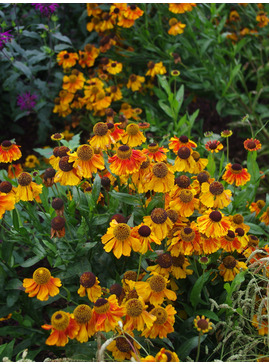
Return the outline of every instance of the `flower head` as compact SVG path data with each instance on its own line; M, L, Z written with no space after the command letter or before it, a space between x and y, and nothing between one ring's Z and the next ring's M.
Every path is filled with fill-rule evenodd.
M150 216L148 216L144 217L144 224L148 225L153 231L156 236L159 240L163 240L167 235L170 229L172 229L173 225L172 221L168 218L168 215L165 209L161 208L157 208L153 209Z
M0 50L2 50L5 44L11 40L12 37L13 39L13 35L10 34L11 30L5 32L1 32L0 35Z
M216 140L212 140L214 141L208 141L205 146L207 150L211 152L212 153L217 153L221 150L223 149L223 145L218 141Z
M126 310L126 317L124 323L124 329L127 330L132 330L136 329L136 330L140 331L144 330L145 326L149 328L153 325L153 323L156 319L157 318L145 310L149 306L146 306L142 298L138 297L139 298L131 298L126 301L124 305L124 306Z
M36 104L36 99L37 101L38 97L36 94L32 94L29 92L27 92L17 96L17 104L20 108L22 110L32 111Z
M6 211L10 211L14 209L15 207L15 199L13 194L8 195L8 194L2 192L2 188L1 190L0 195L0 219L2 219L3 215L5 212ZM3 183L2 181L1 185Z
M248 139L244 141L244 148L249 151L256 151L260 149L261 149L261 144L259 140L251 138L252 139Z
M127 145L122 145L116 150L116 154L112 157L108 157L108 162L111 163L110 166L111 172L119 176L124 175L128 175L138 171L139 170L142 163L147 159L146 157L141 151L132 149Z
M140 346L136 341L134 341L132 337L133 335L132 333L128 334L124 334L125 337L117 337L107 346L107 350L111 351L114 358L115 359L122 362L126 360L130 361L132 357L136 358L137 357L137 353L139 353L138 348L139 350Z
M1 143L0 148L0 163L10 163L19 159L22 155L18 145L14 144L10 141L9 140L5 140Z
M204 213L204 215L197 218L197 224L199 232L204 234L208 237L216 238L219 237L223 236L227 234L229 229L230 229L231 224L228 218L228 217L223 216L223 214L219 211L210 209Z
M208 318L205 318L205 317L203 314L202 317L198 316L194 319L194 325L198 332L201 332L203 334L208 332L213 329L212 324Z
M224 188L223 184L217 181L215 181L211 183L203 183L201 187L201 193L199 198L202 203L207 207L210 207L216 209L218 208L221 209L228 206L230 204L231 200L231 196L232 194L230 190L224 190Z
M36 10L40 11L41 14L47 17L50 17L56 10L59 6L59 4L55 3L32 3L31 5L35 7L35 11Z
M80 277L80 287L77 292L78 293L80 297L84 297L87 293L88 298L91 302L95 302L98 298L100 298L102 294L102 290L98 278L91 272L84 272Z
M230 255L224 258L219 266L219 272L222 277L223 277L224 281L233 281L233 280L237 274L242 269L247 269L247 267L245 263L244 262L240 262L233 257L234 256Z
M230 184L236 183L234 184L237 186L241 186L245 185L249 180L250 182L250 177L251 177L246 168L243 168L240 164L236 163L233 164L229 163L225 168L227 169L222 177L223 180Z
M19 175L18 180L18 186L16 189L16 202L21 201L19 200L26 201L33 201L35 197L36 198L41 194L43 186L39 185L32 181L32 178L30 174L26 172L23 172Z
M79 326L79 330L76 336L76 339L80 342L87 342L89 337L93 336L95 332L95 329L92 318L92 311L91 307L85 304L81 304L76 307L73 313L73 316L75 320Z

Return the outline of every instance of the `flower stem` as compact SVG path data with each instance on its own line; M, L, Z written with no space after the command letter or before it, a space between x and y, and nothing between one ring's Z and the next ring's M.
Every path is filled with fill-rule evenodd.
M199 333L198 340L197 354L196 357L195 362L198 362L200 354L201 339L201 333Z
M137 277L136 281L138 281L139 276L141 267L142 258L142 254L140 254L139 260L139 264L137 273Z

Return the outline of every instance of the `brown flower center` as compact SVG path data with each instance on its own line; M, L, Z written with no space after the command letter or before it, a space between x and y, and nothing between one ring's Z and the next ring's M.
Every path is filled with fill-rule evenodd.
M39 285L47 284L49 281L51 277L51 275L50 271L46 268L44 268L42 267L35 270L33 274L33 280Z
M144 161L142 163L140 167L140 169L146 169L150 164L150 160L148 156L147 155L147 159Z
M12 185L11 183L7 181L4 181L0 183L0 192L5 193L9 193L12 189Z
M4 140L1 144L2 149L5 151L7 151L11 149L13 145L9 140Z
M156 153L159 149L159 145L156 143L152 143L150 144L149 144L148 148L149 152L154 153Z
M60 198L55 198L52 202L51 204L53 208L53 209L58 210L60 210L64 205L64 201Z
M84 304L80 304L82 305L77 306L74 311L74 317L76 321L80 324L86 323L91 319L92 315L92 310L89 305Z
M185 241L190 242L194 240L195 236L195 232L192 228L188 227L187 227L183 229L182 229L180 233L181 239Z
M204 172L200 172L197 176L197 179L199 182L201 184L208 181L210 177L210 174L206 171L202 171Z
M137 277L137 273L134 271L128 270L130 271L126 271L123 276L123 279L126 280L136 281Z
M190 190L184 189L186 190L182 190L179 195L180 200L184 203L188 203L192 201L193 199L193 194Z
M99 314L103 314L109 311L110 305L109 301L107 299L103 298L100 298L95 302L94 307L95 312Z
M216 196L222 194L224 190L224 188L222 184L222 183L216 181L212 183L211 183L209 187L209 191L212 192L210 193Z
M209 214L209 217L212 221L216 222L220 222L222 218L222 216L220 212L218 211L213 211Z
M127 338L119 337L115 339L117 348L120 352L127 353L132 350L132 348L128 341L125 339ZM133 342L133 341L129 335L128 339L132 344Z
M85 288L90 288L94 286L96 282L96 276L91 272L84 272L80 277L80 284Z
M237 233L239 237L245 236L244 235L245 233L243 229L241 228L236 228L235 232Z
M65 219L63 217L57 216L56 217L52 219L51 224L52 229L58 231L62 230L64 228L65 224Z
M157 274L159 275L155 275L149 280L150 288L155 292L162 292L166 287L166 283L165 278L161 275Z
M170 254L169 253L166 253L159 255L156 261L157 264L162 268L170 268L172 264L172 259Z
M102 122L98 122L98 123L94 125L93 130L94 134L99 136L103 136L107 134L108 130L108 128L107 124Z
M110 291L109 289L110 294L114 294L118 297L116 298L119 298L123 292L123 289L121 285L117 283L113 284L110 288Z
M240 164L236 163L232 165L231 168L233 173L236 174L240 173L241 172L243 168Z
M189 138L187 136L183 135L181 137L180 135L179 141L180 139L181 143L188 143L189 142Z
M259 240L256 236L252 235L251 235L247 237L249 238L249 239L248 246L250 246L254 247L258 246L259 242Z
M196 162L198 162L200 158L200 153L196 151L194 151L192 155L192 156Z
M177 154L178 154L178 157L182 159L187 159L189 158L191 154L191 150L187 147L183 146L184 147L180 147Z
M61 158L62 157L67 156L67 152L71 151L70 150L69 148L65 146L63 146L59 147L59 148L56 156Z
M265 201L261 200L258 200L257 203L256 202L258 208L261 209L265 206L266 202L265 204Z
M181 188L185 188L185 189L189 187L191 183L191 181L189 177L185 175L182 175L180 176L175 179L175 183Z
M197 321L197 327L201 329L202 330L207 330L208 328L208 321L205 319L201 319Z
M142 314L143 310L143 305L139 299L135 298L131 299L129 299L126 303L126 307L127 315L129 315L131 317L137 317Z
M239 224L238 225L243 223L244 222L244 218L241 214L237 214L233 216L233 221L235 224Z
M145 225L144 225L142 226L138 229L138 231L139 235L143 237L147 237L150 236L151 232L151 230L149 226Z
M234 240L236 236L234 232L232 230L228 230L226 237L226 240L230 241Z
M236 263L236 259L232 256L228 256L223 259L223 263L225 267L225 268L229 269L233 269L236 265L237 261Z
M166 221L168 216L166 211L164 209L160 208L155 208L151 213L151 218L154 223L158 224L162 224Z
M157 307L152 310L151 313L153 315L157 318L155 322L153 323L159 325L163 325L166 321L168 316L166 311L165 309L161 307Z
M52 315L51 319L51 323L54 329L55 329L59 331L63 331L68 327L70 319L67 313L63 311L57 311Z
M129 238L129 237L131 233L131 229L127 224L123 223L119 223L119 224L115 226L113 230L113 234L117 240L123 241Z
M179 256L178 257L172 256L172 264L173 266L182 268L185 262L185 259L184 254L179 254Z
M92 147L88 145L85 144L78 147L77 154L79 158L83 161L88 161L93 157L94 153L94 151Z
M172 209L171 209L167 211L167 214L171 221L174 223L177 221L179 216L177 211L176 211Z
M137 134L139 131L139 126L136 124L132 123L128 125L126 129L126 131L129 135L133 135L132 136Z
M123 160L130 158L132 154L132 150L129 146L125 145L123 145L118 148L116 153L118 157L119 158Z
M65 156L61 158L59 162L59 168L64 172L68 172L72 170L73 168L73 166L74 162L68 162L69 158L69 156Z
M26 186L30 185L31 181L32 183L32 178L30 174L26 172L23 172L19 175L18 180L18 184L22 186Z
M168 172L168 168L166 164L162 162L159 162L154 165L152 169L153 174L158 178L163 178L167 176Z
M249 141L246 143L246 147L251 150L256 148L256 143L253 141Z

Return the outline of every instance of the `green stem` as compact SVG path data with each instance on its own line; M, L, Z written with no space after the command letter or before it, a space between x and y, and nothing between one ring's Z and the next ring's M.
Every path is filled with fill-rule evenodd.
M225 138L227 139L227 165L229 162L229 138Z
M200 354L201 339L201 333L199 333L198 340L197 354L196 357L195 362L198 362Z
M139 276L141 268L142 256L142 254L140 254L139 260L139 264L138 268L137 277L136 281L138 281Z

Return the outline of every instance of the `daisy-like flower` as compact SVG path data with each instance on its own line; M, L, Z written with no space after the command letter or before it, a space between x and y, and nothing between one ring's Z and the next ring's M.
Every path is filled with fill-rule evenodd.
M192 154L192 156L195 162L196 162L194 166L193 167L193 172L191 173L198 174L203 171L205 167L206 167L208 163L208 159L206 158L201 158L199 153L196 151L195 150Z
M180 147L187 147L192 150L192 148L196 148L197 146L197 144L184 135L183 135L178 138L179 137L174 137L170 138L169 143L169 148L170 150L171 148L176 155Z
M145 254L148 250L153 251L150 244L154 243L158 245L161 245L161 241L156 237L154 233L150 227L142 223L141 224L133 228L132 232L134 237L135 237L139 240L141 245L139 251L141 254Z
M93 312L93 320L96 331L106 331L104 332L114 331L118 324L118 323L126 313L126 310L124 306L119 306L118 301L115 294L113 294L106 299L104 298L100 298L94 303Z
M77 150L77 152L72 153L68 152L69 158L69 163L70 163L74 162L73 167L76 168L77 173L78 177L91 178L93 173L96 173L98 169L101 170L105 168L104 163L103 157L99 154L95 154L93 149L90 145L84 144L80 146L79 146Z
M8 178L11 179L17 178L23 171L22 165L19 163L15 163L17 164L12 164L8 165ZM1 159L1 155L0 157Z
M131 74L129 77L127 85L127 88L131 88L133 92L138 91L141 89L142 85L145 81L145 77L144 76L134 75L136 74Z
M195 209L198 209L199 201L198 199L194 197L196 193L195 190L187 189L183 189L179 192L179 196L174 199L174 200L170 202L169 207L175 210L181 215L179 216L188 217L192 215Z
M267 207L266 211L261 215L260 220L262 222L266 225L269 225L269 207Z
M33 274L33 278L25 278L23 281L23 286L25 289L25 293L28 293L28 296L31 297L37 296L37 299L44 301L48 300L49 296L54 297L59 293L59 287L62 285L60 279L52 277L50 271L46 268L41 267L35 270Z
M91 302L95 302L97 299L101 297L102 293L102 289L100 285L100 283L97 277L91 272L84 272L80 277L80 286L77 292L78 293L80 297L84 297L87 293L88 298Z
M249 151L256 151L260 149L261 149L261 144L259 140L257 139L256 139L250 138L252 139L248 139L244 141L244 148Z
M149 61L147 65L148 67L148 71L146 72L146 76L151 76L152 78L156 76L158 74L162 75L166 73L167 71L165 67L164 65L163 67L163 62L155 63L153 61Z
M187 275L192 275L193 271L194 270L188 269L187 269L190 264L189 260L183 255L185 254L180 254L177 256L172 256L172 261L171 274L177 279L185 279Z
M223 149L223 145L219 141L215 140L211 141L208 141L205 145L206 149L212 153L217 153L221 150Z
M63 311L57 311L52 315L51 320L51 325L46 324L41 326L44 330L52 330L50 335L46 341L47 346L48 345L64 346L69 342L69 338L74 339L79 331L79 326L77 322L71 316L71 314Z
M74 162L69 162L69 158L68 154L67 156L61 157L59 161L59 165L58 167L59 169L56 174L54 180L55 183L58 182L62 185L67 186L77 186L81 179L82 178L77 175L77 171L73 166Z
M164 348L163 348L156 354L155 359L155 361L158 362L178 362L180 361L176 353L171 351Z
M253 235L248 235L247 237L248 241L246 246L242 253L243 253L244 256L248 258L258 247L259 245L259 240L257 236ZM242 251L241 249L240 253Z
M129 123L131 124L127 125L126 131L123 135L121 141L122 139L122 143L127 144L131 147L135 147L140 145L147 140L146 139L146 138L140 130L138 125L133 123Z
M226 138L227 138L233 135L233 134L232 130L230 130L226 129L228 130L223 130L221 133L221 137Z
M193 170L195 167L196 162L192 156L192 151L190 148L183 146L178 149L177 156L175 160L174 166L174 170L180 172L186 172L193 173Z
M55 236L59 238L64 237L65 235L65 219L61 216L57 216L53 218L51 222L51 238L53 238Z
M58 141L62 140L63 138L64 140L64 135L61 133L55 133L51 135L51 140Z
M256 17L256 21L258 22L258 26L261 28L267 26L267 25L269 22L269 18L267 17L267 13L263 12L265 11L260 11Z
M139 170L142 163L147 159L145 155L140 151L131 149L128 145L121 145L117 150L115 155L113 157L109 157L108 160L110 164L110 168L111 172L119 176L122 176L131 174L138 171Z
M123 67L122 63L116 61L110 60L108 64L106 65L106 69L110 74L115 75L121 72L122 71L122 67Z
M205 318L205 317L203 314L202 317L198 316L194 319L194 325L198 332L203 334L208 332L213 329L212 324L208 318Z
M244 217L240 214L235 214L234 216L230 216L230 220L233 228L235 231L237 228L241 228L247 233L250 229L250 227L244 223Z
M241 243L238 239L235 232L232 230L228 230L227 235L224 236L220 238L220 242L221 246L222 249L227 252L239 251L239 250L241 247Z
M197 224L199 232L206 235L208 237L217 238L226 235L231 226L231 224L228 217L225 217L220 211L216 211L209 209L204 214L204 215L197 218Z
M186 26L186 24L184 24L176 19L177 18L171 18L169 21L170 30L169 28L168 33L169 34L175 36L183 33Z
M63 51L61 51L57 56L57 60L58 64L64 68L70 68L74 66L79 58L77 53L70 53L65 50Z
M188 255L192 255L195 251L195 253L199 254L202 252L201 248L200 239L200 235L197 229L195 222L192 222L190 225L176 231L175 232L171 240L171 242L168 248L172 256L178 256L181 254Z
M219 250L220 248L220 242L219 238L215 238L209 237L204 234L200 234L200 242L202 250L204 254L211 254Z
M150 216L148 216L144 217L143 222L151 228L159 240L163 240L167 235L170 229L171 230L173 226L173 225L172 221L168 218L168 215L166 211L162 208L156 208L154 209L153 209Z
M244 168L239 164L237 163L233 164L229 163L225 168L227 169L221 178L229 184L233 184L234 182L236 186L242 186L246 184L250 179L251 177L246 168Z
M21 201L32 201L39 196L42 192L43 185L37 185L34 181L33 183L32 178L30 174L25 172L23 172L19 175L18 180L18 186L16 189L16 202Z
M181 191L187 189L192 189L191 185L191 181L189 177L186 175L182 175L177 177L176 176L174 183L175 181L175 184L173 188L171 190L169 194L169 195L171 198L169 201L173 200L177 197L178 197ZM168 196L167 194L166 196ZM166 200L168 201L168 199Z
M143 153L145 153L150 159L155 161L156 162L162 162L166 160L167 158L166 154L168 151L168 149L163 147L158 147L160 146L156 143L150 143L147 148L143 149Z
M79 327L78 334L77 332L76 338L79 342L84 343L82 342L87 342L89 337L93 336L95 332L95 329L92 318L92 310L89 305L84 304L80 304L82 305L77 306L74 311L72 315Z
M35 155L28 155L26 158L24 166L30 168L36 168L34 167L40 164L40 163L38 159Z
M150 181L148 182L147 186L148 190L152 190L156 192L160 192L164 193L168 192L173 188L174 184L174 175L170 168L167 164L163 162L160 162L153 165L152 170L149 176Z
M158 274L159 273L152 272L150 277L145 281L131 282L140 297L142 297L145 302L150 302L153 306L162 305L165 298L169 300L175 301L177 299L177 295L174 291L167 289L167 285L169 282L167 278L162 275Z
M249 207L249 208L251 212L251 213L255 212L256 216L259 215L260 211L264 208L265 204L266 204L264 200L259 200L256 202L252 202Z
M188 11L192 11L192 8L196 6L196 4L194 3L169 3L169 11L176 14L182 14Z
M72 93L74 93L78 90L80 90L83 88L85 81L85 79L82 73L76 70L73 70L70 76L65 75L63 78L63 83L62 88Z
M124 322L124 329L128 331L136 330L140 331L144 331L145 326L149 328L154 324L152 323L156 320L156 316L155 316L148 312L146 310L147 307L141 297L137 297L139 298L132 298L126 301L124 305L124 306L126 310L126 316Z
M244 270L247 269L246 263L237 261L233 256L229 255L224 258L218 268L219 269L219 273L223 278L225 282L228 281L233 281L233 280L237 274L238 272L239 274L240 270Z
M112 85L114 86L111 86L107 88L106 89L107 95L109 95L110 96L112 101L118 101L122 99L123 97L120 87L116 86Z
M94 136L89 140L88 141L91 145L92 147L96 149L107 150L107 148L111 145L110 134L111 133L109 129L107 124L103 122L99 122L94 125L93 130Z
M10 163L19 159L22 155L18 145L14 144L8 140L5 140L1 143L0 148L0 163Z
M169 273L171 272L172 262L172 258L170 254L171 253L163 253L158 256L155 262L157 264L150 266L148 266L147 269L148 271L157 273L166 277L167 278L169 278Z
M121 123L117 123L107 122L108 128L110 132L109 136L112 144L116 144L119 140L121 140L123 134L126 132L118 126L121 125ZM107 115L108 117L108 114Z
M143 15L144 11L139 8L139 7L134 4L128 6L124 12L123 13L124 17L131 20L135 20L134 21L139 18Z
M2 188L1 187L0 198L0 218L1 220L5 212L6 211L10 211L14 209L15 207L15 198L14 194L9 194L3 193L4 189ZM2 185L4 182L1 183L1 184ZM11 187L12 189L12 186Z
M130 256L132 249L137 252L140 248L140 243L138 239L133 236L131 228L127 224L123 223L118 223L115 219L110 222L110 226L107 231L107 232L101 239L104 245L104 249L107 253L113 250L113 254L119 259L122 255L126 256Z
M165 307L165 308L158 306L149 312L156 317L156 319L153 324L150 328L147 328L142 332L142 336L148 337L153 339L157 337L162 338L160 339L166 338L168 334L174 332L175 315L177 313L173 306L170 304Z
M133 339L133 335L131 332L128 334L124 333L125 337L120 336L115 338L106 348L108 350L112 352L112 355L114 359L121 362L126 361L124 360L130 361L131 358L137 359L137 354L139 354L139 350L141 346L135 341ZM135 348L135 353L134 351Z
M199 199L206 207L210 207L216 209L222 209L230 204L231 200L232 193L231 190L224 190L223 184L219 182L215 181L210 184L206 183L203 183L201 187L201 193L199 197Z
M138 193L144 193L148 191L148 182L150 181L150 177L152 168L152 163L151 165L150 160L147 156L147 159L143 162L142 163L139 170L131 175L132 181Z

